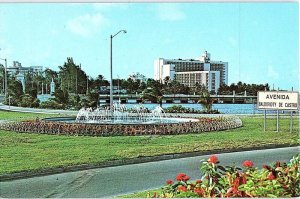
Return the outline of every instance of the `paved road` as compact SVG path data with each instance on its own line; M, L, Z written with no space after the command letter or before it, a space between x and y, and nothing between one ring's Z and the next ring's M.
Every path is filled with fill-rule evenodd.
M178 172L183 172L191 176L195 179L200 177L200 173L198 168L200 160L209 158L207 156L202 156L169 160L147 163L96 169L45 176L4 182L0 182L0 196L7 198L11 197L16 198L36 198L53 197L58 198L62 197L67 198L78 197L82 198L91 197L112 197L118 195L156 188L161 187L167 179L173 179ZM222 164L229 165L234 161L238 166L246 159L252 160L257 167L274 162L277 160L283 161L287 161L300 150L300 147L290 147L288 148L273 149L254 151L240 152L219 154L218 156Z

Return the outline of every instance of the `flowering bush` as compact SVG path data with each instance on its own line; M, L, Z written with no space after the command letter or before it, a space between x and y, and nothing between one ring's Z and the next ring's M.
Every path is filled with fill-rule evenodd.
M163 187L161 195L155 193L151 196L148 192L148 197L161 197L165 198L178 197L184 198L193 197L204 197L208 198L213 197L290 197L300 197L300 154L297 155L293 157L288 164L277 161L274 165L263 165L262 169L255 168L253 162L249 160L244 161L242 164L243 168L236 167L235 165L222 167L219 163L218 157L215 155L210 156L208 160L203 162L200 168L203 174L202 178L192 182L189 182L190 177L183 173L177 174L176 179L177 183L172 180L166 180L167 185Z
M173 123L167 124L163 123L157 124L137 124L139 125L134 124L130 125L131 124L103 124L99 125L79 123L46 122L44 121L29 121L19 122L0 124L0 129L13 131L20 132L26 132L46 134L67 135L100 136L118 136L155 135L170 135L179 134L196 133L216 131L237 128L242 126L242 122L233 118L208 118L204 117L202 118L198 118L198 122Z

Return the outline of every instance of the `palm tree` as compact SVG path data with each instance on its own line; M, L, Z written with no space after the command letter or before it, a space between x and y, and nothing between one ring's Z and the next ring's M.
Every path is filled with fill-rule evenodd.
M155 80L150 83L152 84L147 84L150 86L144 90L142 94L143 98L155 102L159 103L160 107L162 107L163 91L164 91L163 86L159 81L155 81Z
M213 110L212 109L213 100L210 96L210 93L208 91L204 91L202 94L201 98L198 101L198 103L202 105L202 106L208 114L209 113Z

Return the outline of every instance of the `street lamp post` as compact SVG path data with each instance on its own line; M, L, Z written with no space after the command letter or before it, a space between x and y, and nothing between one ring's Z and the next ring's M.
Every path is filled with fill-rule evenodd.
M4 59L0 58L0 59L5 61L5 99L7 96L7 59L6 58Z
M117 35L122 32L124 33L128 33L127 32L126 30L121 30L115 34L110 36L110 108L111 116L113 116L113 80L112 65L112 39Z

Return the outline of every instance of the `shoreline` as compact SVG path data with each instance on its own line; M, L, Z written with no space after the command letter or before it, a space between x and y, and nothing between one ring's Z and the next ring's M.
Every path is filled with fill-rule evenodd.
M0 111L8 111L12 112L31 113L44 114L63 115L72 115L76 116L78 112L79 111L69 110L49 109L34 108L22 107L10 106L0 103ZM207 116L211 117L226 116L264 116L264 113L228 113L210 114L190 113L165 113L166 116L171 117L200 117ZM300 115L299 110L297 111L290 111L283 113L279 113L280 116L290 116L290 113L293 112L293 117L296 117ZM276 113L267 113L267 116L276 116Z

